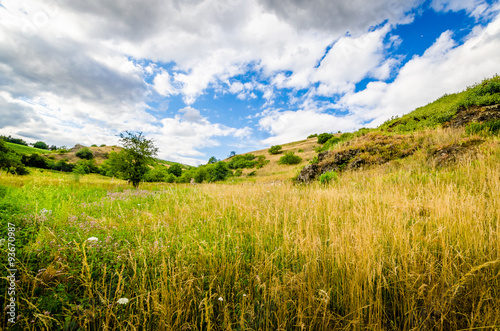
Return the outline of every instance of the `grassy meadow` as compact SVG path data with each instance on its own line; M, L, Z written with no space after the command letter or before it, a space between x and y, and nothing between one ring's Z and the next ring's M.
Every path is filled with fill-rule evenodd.
M330 184L295 185L291 180L277 181L267 176L213 184L188 185L159 183L142 184L137 191L123 181L95 175L78 176L50 171L32 170L29 176L16 176L3 173L0 177L0 201L1 237L6 238L7 222L15 224L17 269L16 278L17 322L13 324L2 318L1 328L16 330L475 330L500 328L500 141L492 137L472 152L461 155L457 162L445 167L431 163L424 148L408 158L358 170L346 171ZM464 130L438 129L433 142L444 145L464 137ZM2 267L7 265L6 243L1 246ZM130 300L125 304L117 303L122 297ZM1 281L3 294L7 282Z

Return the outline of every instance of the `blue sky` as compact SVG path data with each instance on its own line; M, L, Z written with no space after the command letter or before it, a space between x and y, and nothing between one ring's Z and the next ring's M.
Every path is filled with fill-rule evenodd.
M152 0L146 3L138 0L89 0L83 3L60 0L1 0L0 8L0 134L19 137L31 142L42 140L50 144L71 146L75 144L117 144L119 132L140 131L157 143L160 158L195 165L205 163L212 155L223 160L232 150L241 153L302 139L313 133L347 131L379 125L392 116L404 114L445 94L462 90L467 86L498 73L500 66L500 2L491 0L359 0L355 1L247 0Z

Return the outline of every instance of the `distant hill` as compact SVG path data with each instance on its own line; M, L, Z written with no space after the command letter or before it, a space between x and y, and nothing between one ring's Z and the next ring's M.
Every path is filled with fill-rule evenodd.
M369 129L364 128L352 133L337 134L324 144L318 144L317 138L311 138L301 141L283 144L283 154L272 155L265 149L242 154L264 155L270 162L259 169L244 169L243 176L251 174L256 181L282 180L292 178L305 182L316 179L324 173L334 171L339 172L358 169L406 158L417 154L429 163L444 165L449 161L459 159L461 154L467 153L490 138L486 136L497 135L500 129L500 76L496 75L472 86L459 93L445 95L437 100L400 117L394 117L377 128ZM289 151L293 151L303 159L300 164L293 166L278 164L279 158ZM442 130L459 130L454 134L445 134ZM422 153L423 149L428 154Z

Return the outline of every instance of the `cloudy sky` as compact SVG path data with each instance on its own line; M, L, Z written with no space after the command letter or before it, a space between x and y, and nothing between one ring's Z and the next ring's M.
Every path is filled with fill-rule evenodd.
M118 144L117 134L126 130L142 132L160 147L160 158L191 164L205 163L211 155L223 160L232 150L240 153L303 139L312 133L346 131L379 125L392 116L407 113L447 93L461 91L467 86L500 72L500 1L491 0L171 0L0 0L0 134L19 137L31 142L42 140L50 144L72 146L76 144Z

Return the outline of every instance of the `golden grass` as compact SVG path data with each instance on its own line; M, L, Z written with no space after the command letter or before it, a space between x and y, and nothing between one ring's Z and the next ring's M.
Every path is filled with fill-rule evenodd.
M62 275L50 277L29 272L31 264L43 263L36 260L26 261L26 278L21 284L25 313L18 325L26 330L63 328L66 319L87 330L453 330L492 329L500 327L500 150L498 141L489 141L479 147L478 154L465 154L458 163L447 168L434 168L425 160L425 150L403 160L359 171L344 171L337 181L328 186L317 184L296 186L289 181L280 183L246 182L238 184L168 185L145 184L140 188L147 191L124 191L125 185L84 176L77 184L70 177L60 178L1 176L0 183L12 186L16 180L35 191L46 185L57 192L72 184L73 190L54 201L36 194L40 209L50 202L53 209L63 211L45 222L38 239L60 242L64 249L33 243L29 250L43 249L45 270L63 270ZM51 294L58 283L78 295L52 315L45 314L39 296ZM433 142L447 144L462 137L460 132L442 130ZM101 241L92 248L84 239L96 235ZM82 221L87 226L79 228L68 220L71 215L79 215L75 224ZM123 307L115 302L123 296L131 302ZM81 197L77 196L78 188L93 190Z

